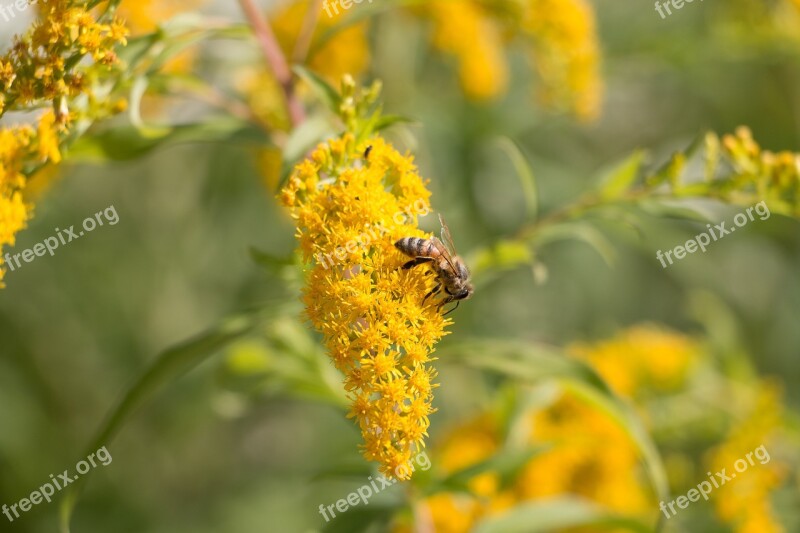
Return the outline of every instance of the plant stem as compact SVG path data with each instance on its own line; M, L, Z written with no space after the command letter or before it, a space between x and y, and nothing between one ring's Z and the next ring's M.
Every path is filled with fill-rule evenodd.
M295 94L291 71L280 47L271 28L267 22L261 15L252 0L238 0L249 22L269 66L283 90L290 118L293 126L297 126L305 120L305 114L303 108Z
M316 28L322 8L323 0L313 0L310 4L302 25L301 30L297 38L292 56L292 62L299 64L303 63L307 57L309 52L314 32Z

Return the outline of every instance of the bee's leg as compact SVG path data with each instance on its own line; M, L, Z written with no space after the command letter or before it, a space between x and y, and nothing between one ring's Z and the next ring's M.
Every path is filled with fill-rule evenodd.
M440 291L442 287L441 283L437 283L437 285L423 298L422 303L423 303L431 296L436 294Z
M448 304L449 303L455 299L451 296L447 296L442 299L437 307L437 312L439 312L443 306ZM445 292L449 293L445 287Z
M409 269L415 266L429 262L434 260L432 257L418 257L405 263L402 267L402 269Z
M460 300L456 300L456 306L450 310L443 314L445 315L442 316L446 316L454 311L455 311L460 304Z

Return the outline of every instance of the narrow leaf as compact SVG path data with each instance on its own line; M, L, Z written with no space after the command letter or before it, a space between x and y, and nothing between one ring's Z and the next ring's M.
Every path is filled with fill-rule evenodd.
M600 186L599 191L602 198L610 200L619 198L630 189L637 178L645 157L645 152L641 150L637 150L602 176L600 180Z
M593 369L582 361L566 356L551 348L516 341L476 339L470 342L458 343L447 348L447 357L442 356L442 360L460 360L473 367L503 375L522 382L539 383L548 380L557 380L605 412L623 428L637 445L642 455L647 471L656 493L660 500L668 499L669 488L663 463L656 447L639 418L628 403L619 398Z
M337 90L321 77L312 71L300 65L295 65L293 68L294 73L309 85L320 97L329 109L334 114L338 115L341 103L341 96Z
M473 529L473 533L548 533L568 528L583 526L594 526L601 529L592 529L593 531L602 530L610 531L617 527L628 531L648 533L653 530L638 519L624 516L580 498L562 497L546 500L542 500L517 506L503 514L484 519Z
M602 258L609 267L613 266L616 260L616 251L610 241L598 230L593 226L587 223L579 222L569 222L571 223L558 224L544 228L536 237L535 242L536 246L542 246L554 242L566 240L574 240L584 242L593 248Z
M516 171L526 204L526 212L528 220L535 220L538 215L538 191L535 176L529 163L518 144L509 138L505 137L501 137L497 142L499 147L510 159Z
M135 411L149 400L167 384L175 380L233 341L249 333L259 321L257 313L231 318L216 328L198 337L166 350L155 361L124 395L121 401L112 411L86 449L88 454L109 443ZM80 495L81 489L89 476L87 473L67 488L60 506L60 524L62 533L68 533L71 517Z

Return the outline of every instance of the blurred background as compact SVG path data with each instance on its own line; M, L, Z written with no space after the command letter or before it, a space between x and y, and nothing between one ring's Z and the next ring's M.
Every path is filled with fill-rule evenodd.
M301 352L333 371L315 334L301 318L297 269L266 269L253 260L252 247L272 257L291 258L295 245L293 222L275 200L280 159L258 136L232 135L211 140L165 143L119 157L89 157L79 149L35 193L35 217L17 238L15 254L113 204L120 219L6 275L0 303L0 503L12 504L82 458L85 445L124 393L164 350L215 326L223 318L259 306L290 305L278 319L219 351L145 403L106 446L114 462L93 472L73 519L72 532L209 532L412 531L407 490L397 485L327 525L318 511L364 484L373 467L360 459L358 428L337 408L274 377L290 354ZM800 138L800 7L789 1L694 2L662 19L651 3L585 2L539 2L537 14L560 31L546 32L532 24L515 27L510 15L520 2L465 2L359 4L342 16L364 13L354 26L325 35L334 24L324 12L307 65L333 82L349 71L361 82L382 79L384 111L414 119L385 133L401 151L410 149L432 192L432 207L446 216L461 254L475 262L481 251L512 237L526 224L526 205L516 170L497 143L502 136L516 140L535 175L542 214L574 202L637 149L644 149L643 171L656 168L710 130L725 135L746 124L764 149L797 151ZM613 388L624 368L682 364L680 384L663 392L657 370L628 393L662 455L673 498L704 480L725 443L774 415L762 441L772 453L774 476L757 487L742 478L740 494L716 493L667 521L665 531L800 531L797 465L800 348L800 233L797 219L775 213L664 270L654 255L705 231L705 223L627 207L639 230L600 216L590 221L614 256L611 261L585 242L562 240L536 248L533 263L495 271L453 315L452 333L442 341L428 449L434 473L445 474L486 456L481 438L497 444L490 420L511 401L534 394L540 417L552 384L521 384L448 359L448 346L472 339L507 339L562 348L596 366ZM274 130L289 130L252 39L222 37L195 42L167 68L193 75L247 106ZM123 2L119 12L145 34L172 16L200 13L221 25L245 22L236 2ZM606 501L585 489L593 473L575 470L560 488L513 492L516 499L562 494L574 482L579 494L654 525L659 503L641 472L631 477L629 490L644 502ZM186 125L225 114L192 96L152 94L141 104L147 121ZM475 525L476 503L506 492L483 487L465 505L435 496L428 501L436 531L465 531ZM263 3L259 7L289 51L309 3ZM1 531L44 532L57 528L58 503L39 505L12 523L0 517ZM571 467L541 464L524 475L539 488ZM740 498L758 508L758 517L740 517L720 502ZM31 21L21 16L0 26L6 44ZM711 202L717 221L729 220L744 208ZM600 430L585 437L599 450L613 439ZM311 92L300 88L310 110L318 107ZM437 231L436 216L427 216L422 227ZM609 531L596 523L583 531Z

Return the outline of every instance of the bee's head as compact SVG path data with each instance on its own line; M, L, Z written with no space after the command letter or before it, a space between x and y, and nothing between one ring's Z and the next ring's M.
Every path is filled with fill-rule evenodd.
M466 299L470 298L473 294L474 292L474 288L472 284L468 282L464 285L464 289L460 293L463 294L462 299Z

